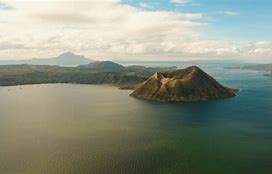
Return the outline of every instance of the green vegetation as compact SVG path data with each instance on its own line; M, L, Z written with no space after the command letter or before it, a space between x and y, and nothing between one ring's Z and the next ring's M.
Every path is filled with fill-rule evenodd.
M130 89L135 87L135 85L140 83L147 79L151 75L156 71L166 71L171 69L175 69L175 67L165 68L148 68L140 66L133 66L125 67L119 64L113 62L107 61L100 62L95 62L85 65L74 67L48 66L50 65L30 65L26 64L22 65L4 65L0 66L0 86L8 86L19 85L32 84L55 83L67 83L90 84L109 84L118 86L123 89Z

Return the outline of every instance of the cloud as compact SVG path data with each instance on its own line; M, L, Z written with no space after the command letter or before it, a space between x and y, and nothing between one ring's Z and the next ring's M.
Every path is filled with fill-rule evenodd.
M170 3L172 3L179 6L183 6L188 4L192 2L189 0L170 0Z
M235 16L239 15L239 13L234 11L223 11L221 12L220 13L227 16Z
M96 20L91 18L93 17L89 17L81 14L72 14L68 13L66 14L40 14L36 16L37 20L39 20L43 22L58 23L62 23L66 24L71 23L79 23L77 24L84 23L90 23Z
M62 0L37 2L35 1L16 1L11 0L10 4L16 7L16 11L7 13L1 17L9 22L5 24L0 24L2 29L0 35L0 41L2 48L0 53L1 57L22 57L29 56L38 57L34 54L42 55L49 54L53 55L65 50L80 52L99 58L105 58L131 56L134 54L138 55L159 53L168 48L163 48L163 44L166 40L174 42L178 40L185 40L198 34L192 29L200 26L204 26L207 24L197 21L205 17L202 13L179 13L164 11L146 11L140 8L122 4L118 1L112 0L106 0L102 2L100 0L78 1L68 1L64 4ZM33 48L25 55L19 53L22 47L16 47L18 41L24 44L26 48ZM3 50L8 50L12 50L12 54L7 55ZM23 29L19 27L23 25Z
M200 3L196 3L191 0L170 0L169 2L175 5L176 6L188 6L186 5L195 6L200 6L201 4Z
M199 40L191 42L186 43L186 45L180 45L180 49L191 56L197 56L201 55L201 57L220 58L237 58L256 59L257 57L266 58L270 58L272 54L272 42L263 41L255 42L240 42L217 40L206 40L202 39L204 40Z
M139 2L139 6L142 8L147 9L153 9L154 7L153 6L146 3L141 2L140 4Z
M252 58L257 57L268 58L272 56L272 43L267 41L257 42L238 42L204 38L198 31L210 25L206 22L207 15L200 13L185 13L154 10L122 4L119 0L88 0L80 1L68 0L64 1L60 0L30 1L24 0L9 0L9 5L17 9L1 12L0 21L7 21L0 24L1 31L0 36L0 58L7 58L12 59L16 58L45 57L54 56L60 53L68 50L77 53L83 54L94 59L109 59L123 57L129 59L152 60L174 60L216 58Z
M0 2L0 10L10 10L15 9L13 7L8 5L5 3L1 1Z

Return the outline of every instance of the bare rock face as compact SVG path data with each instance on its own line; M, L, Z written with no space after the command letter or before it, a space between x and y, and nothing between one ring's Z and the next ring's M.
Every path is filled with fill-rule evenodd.
M157 72L147 80L138 86L130 95L130 96L149 100L153 100L169 102L175 102L198 101L202 101L214 99L221 99L226 98L233 97L237 94L234 94L239 90L228 88L223 86L213 78L206 73L197 66L192 66L184 69L180 69L169 72L162 72L164 73Z

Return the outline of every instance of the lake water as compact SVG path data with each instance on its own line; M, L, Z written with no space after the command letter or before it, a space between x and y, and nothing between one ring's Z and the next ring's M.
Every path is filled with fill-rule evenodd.
M171 104L146 101L132 98L127 95L132 91L121 90L108 86L60 84L31 85L10 87L0 87L0 174L53 174L57 173L74 174L140 174L144 173L165 174L272 174L272 78L263 76L262 72L226 69L219 65L202 65L202 68L224 84L241 90L237 97L224 100L217 100L206 102Z

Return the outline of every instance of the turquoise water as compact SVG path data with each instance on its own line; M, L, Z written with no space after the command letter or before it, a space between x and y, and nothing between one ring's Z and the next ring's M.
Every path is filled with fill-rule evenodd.
M225 69L220 65L204 65L200 66L225 85L241 89L237 97L224 100L217 100L206 102L171 104L145 101L132 98L127 95L132 91L120 90L107 86L60 84L31 85L11 87L0 87L0 174L11 174L92 173L107 174L111 173L138 174L143 173L184 174L272 174L272 78L263 76L262 72Z

